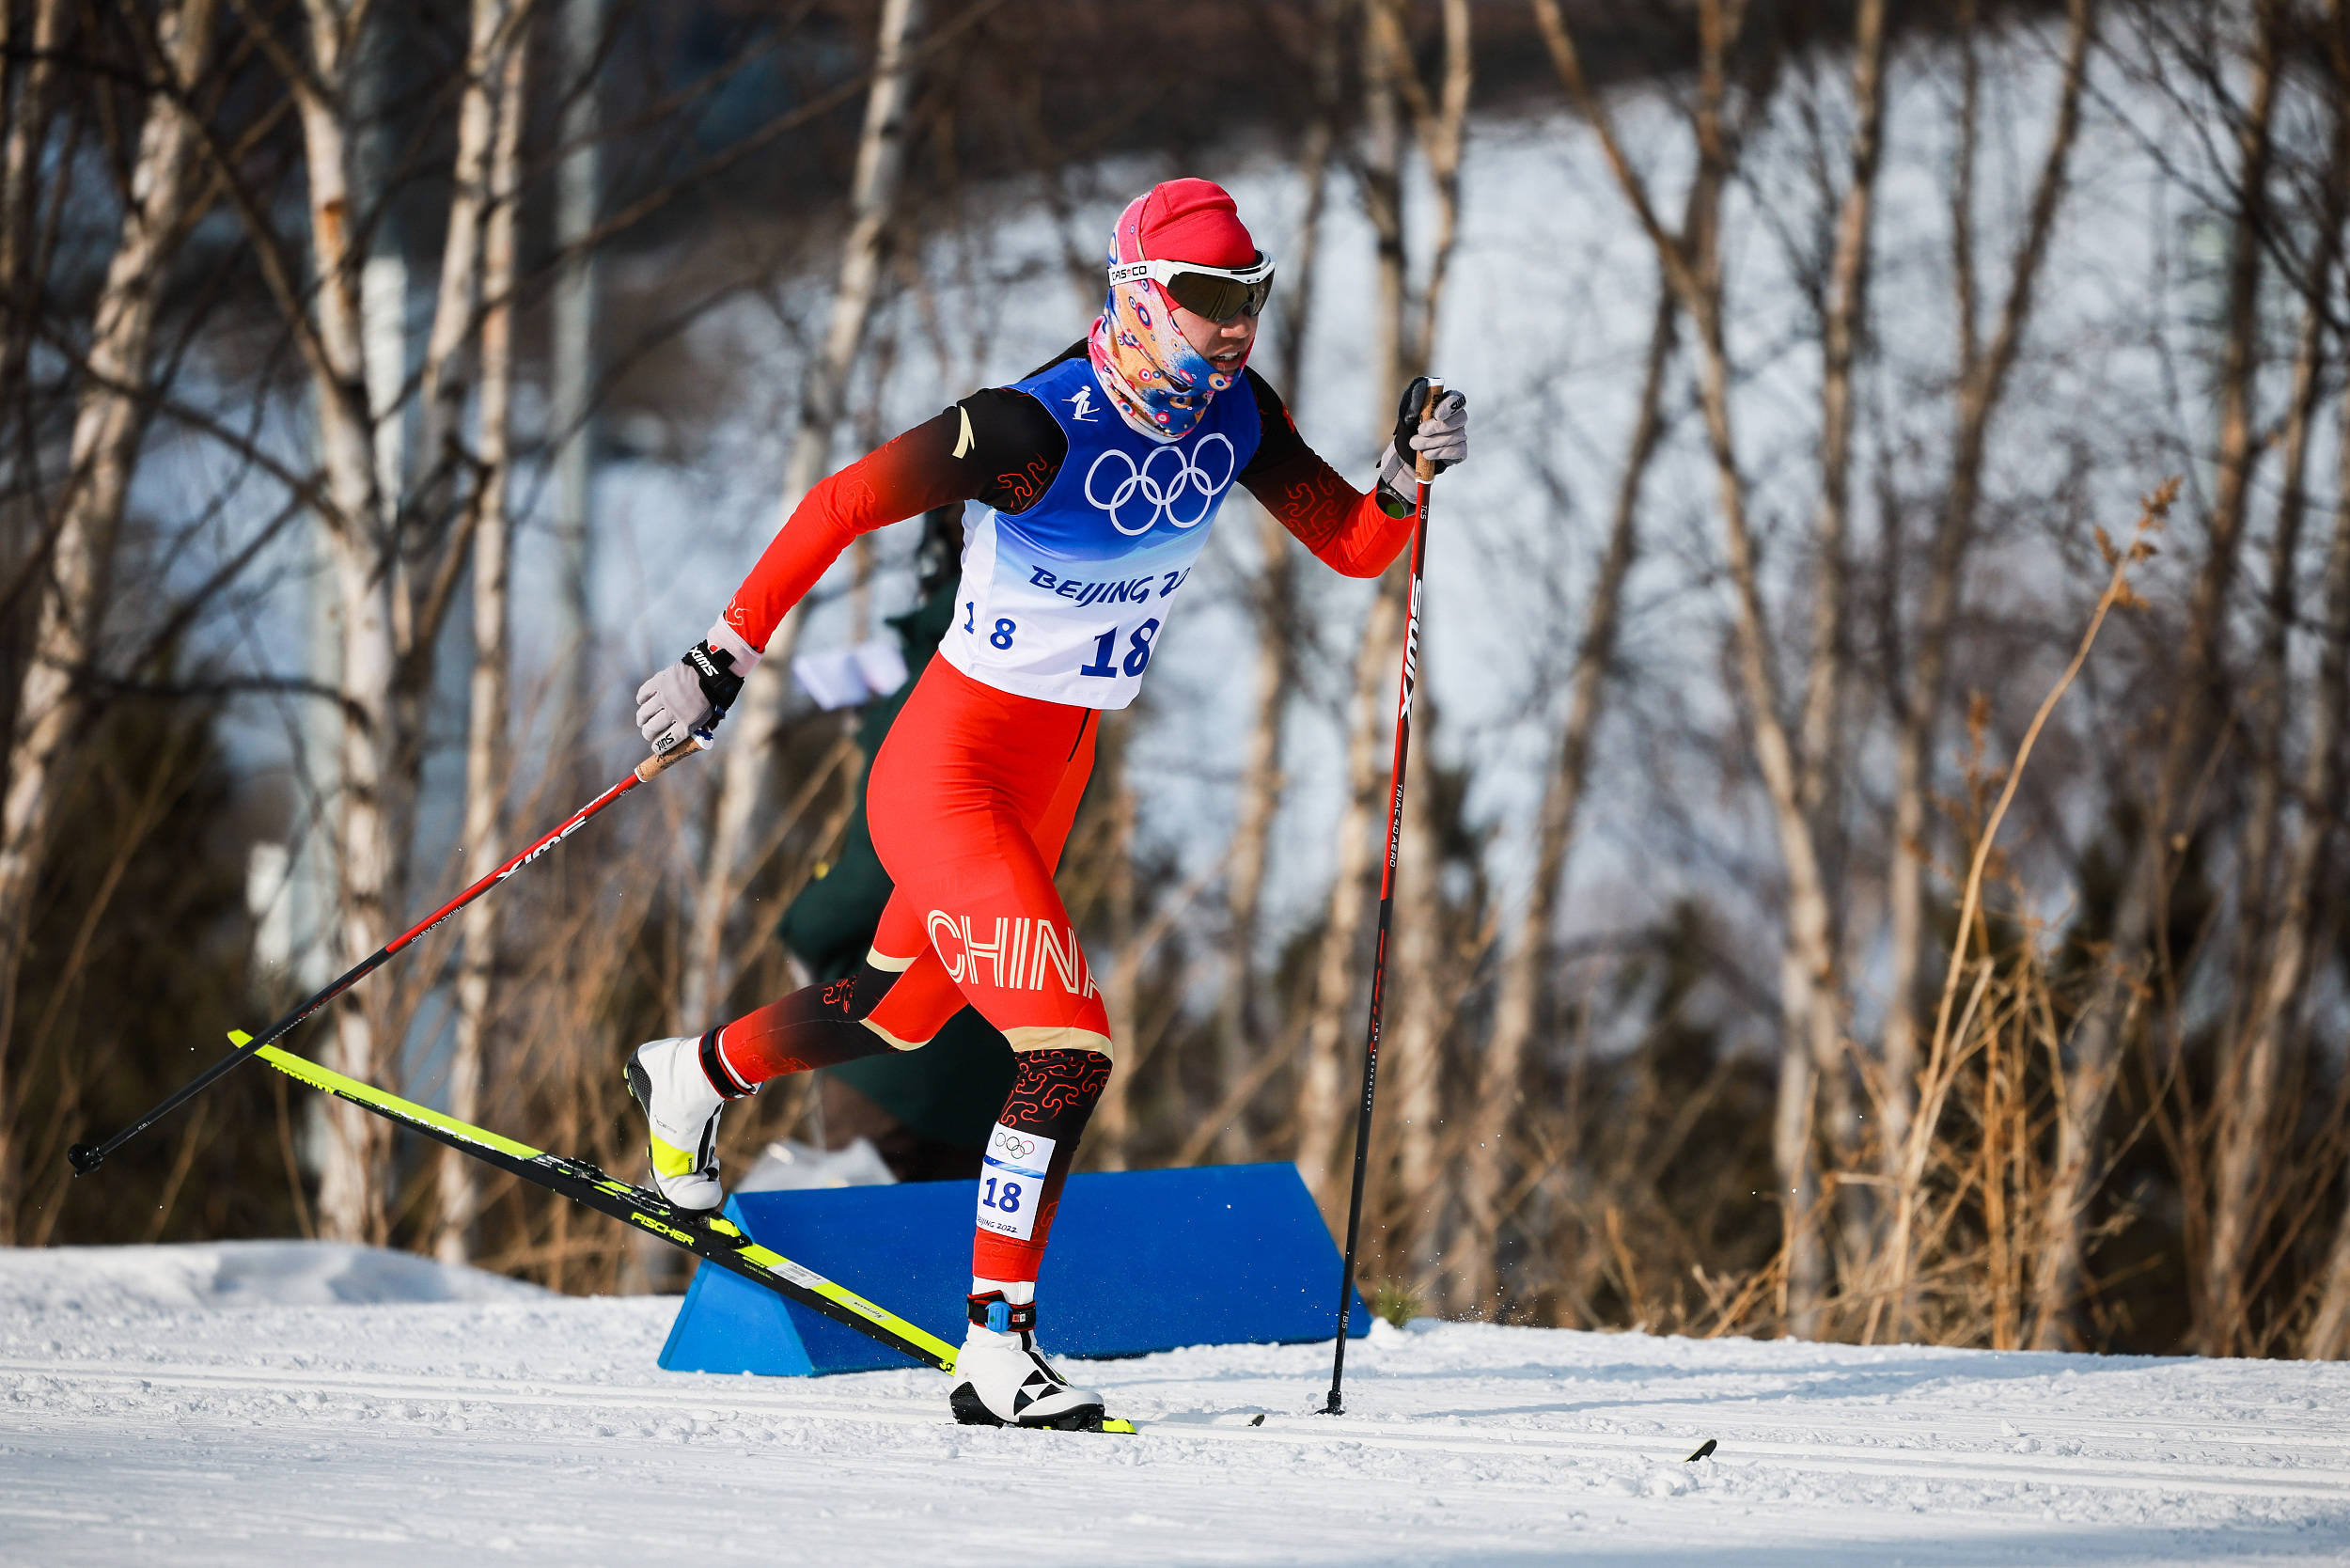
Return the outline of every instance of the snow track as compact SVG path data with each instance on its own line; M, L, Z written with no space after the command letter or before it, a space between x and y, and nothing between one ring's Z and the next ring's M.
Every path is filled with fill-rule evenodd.
M1719 1445L1705 1462L1731 1467L1888 1477L1927 1482L2023 1482L2051 1488L2110 1488L2253 1497L2316 1497L2350 1505L2350 1437L2302 1437L2281 1465L2195 1465L2189 1472L2154 1451L2136 1458L2071 1458L2085 1442L2112 1443L2148 1435L2117 1422L2040 1424L2026 1452L1930 1446L1903 1427L1850 1424L1834 1429L1844 1441L1792 1440L1753 1435L1754 1420L1711 1417L1683 1439L1601 1433L1514 1433L1491 1436L1319 1415L1272 1417L1251 1412L1164 1417L1142 1424L1142 1435L1295 1448L1349 1445L1384 1450L1521 1457L1676 1460L1708 1435ZM455 1411L484 1405L512 1412L584 1411L698 1419L833 1421L934 1428L943 1423L935 1404L830 1397L805 1387L738 1388L729 1381L605 1392L428 1374L391 1377L312 1372L300 1378L302 1396L315 1400L444 1403ZM96 1397L285 1396L289 1378L172 1365L95 1372L78 1363L0 1360L0 1378L48 1378ZM2198 1443L2252 1447L2277 1457L2277 1441L2238 1435L2198 1435ZM2174 1436L2192 1430L2172 1422Z
M138 1256L0 1253L0 1564L413 1563L495 1559L553 1563L906 1562L1552 1562L1732 1566L2350 1561L2350 1366L2052 1356L1608 1336L1427 1324L1376 1333L1350 1356L1349 1416L1318 1417L1328 1353L1318 1346L1201 1348L1083 1369L1142 1430L1131 1437L997 1432L952 1426L937 1374L916 1370L807 1382L662 1374L652 1363L674 1303L505 1294L462 1279L405 1281L424 1300L339 1306L191 1305L185 1258L154 1254L155 1291L142 1298ZM351 1298L293 1265L306 1302ZM344 1274L382 1281L407 1278L377 1266Z

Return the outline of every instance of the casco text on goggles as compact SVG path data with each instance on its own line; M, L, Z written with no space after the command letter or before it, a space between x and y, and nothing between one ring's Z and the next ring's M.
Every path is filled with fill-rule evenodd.
M1219 323L1242 314L1259 316L1269 297L1276 269L1272 259L1261 254L1247 268L1216 268L1195 263L1147 259L1110 267L1107 274L1111 285L1147 279L1160 283L1180 306Z

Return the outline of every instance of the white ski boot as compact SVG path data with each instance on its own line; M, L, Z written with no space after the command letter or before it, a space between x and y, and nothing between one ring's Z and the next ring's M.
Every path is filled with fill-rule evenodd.
M999 1290L968 1297L970 1328L957 1356L950 1406L959 1423L1077 1431L1100 1430L1105 1415L1099 1394L1070 1386L1034 1347L1035 1304L1008 1304Z
M715 1143L721 1112L728 1096L720 1094L704 1064L702 1043L698 1036L657 1040L639 1046L629 1058L625 1072L630 1092L645 1112L649 1124L649 1153L658 1192L681 1209L716 1211L724 1201Z

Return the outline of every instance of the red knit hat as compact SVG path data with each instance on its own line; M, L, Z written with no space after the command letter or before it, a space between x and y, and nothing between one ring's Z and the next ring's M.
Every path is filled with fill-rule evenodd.
M1159 183L1143 199L1137 228L1144 257L1156 260L1182 260L1213 267L1243 268L1254 261L1260 252L1238 216L1234 200L1222 187L1207 180L1185 178Z

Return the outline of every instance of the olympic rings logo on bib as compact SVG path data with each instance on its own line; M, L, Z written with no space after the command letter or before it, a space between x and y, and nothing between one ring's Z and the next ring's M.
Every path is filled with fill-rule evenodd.
M1144 534L1163 519L1181 530L1191 528L1207 520L1221 492L1231 483L1238 462L1231 440L1216 431L1198 440L1189 453L1175 445L1153 449L1137 465L1129 454L1114 447L1102 451L1089 469L1083 489L1089 502L1107 514L1113 527L1129 538ZM1226 456L1226 474L1214 480L1197 460L1214 444L1220 445ZM1106 496L1096 492L1101 468L1115 462L1127 467L1128 475L1119 478ZM1127 518L1148 508L1139 522L1130 523ZM1161 460L1171 459L1174 465L1170 472Z

